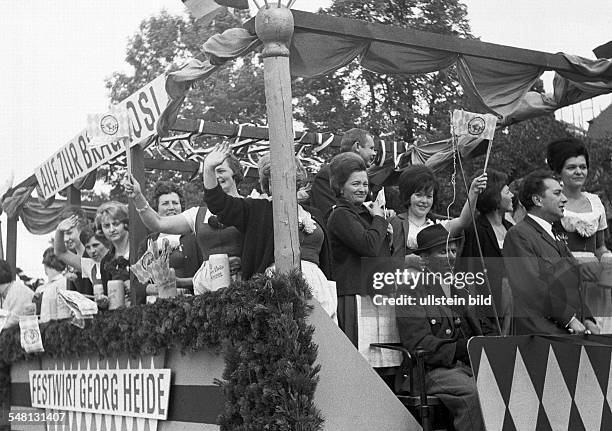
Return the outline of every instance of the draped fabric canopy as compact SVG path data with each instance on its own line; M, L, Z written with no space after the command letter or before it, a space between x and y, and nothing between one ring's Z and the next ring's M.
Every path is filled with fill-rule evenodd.
M37 188L36 184L28 187L19 187L13 190L0 201L2 210L6 212L8 218L19 217L28 231L33 234L38 235L43 235L54 231L60 221L59 216L61 212L65 207L65 202L56 202L54 198L47 200L38 199L31 197L32 192ZM96 170L76 182L73 186L80 190L93 188L96 178ZM39 192L38 196L43 196Z
M482 111L496 114L499 118L498 125L505 126L536 116L547 114L562 107L602 94L612 92L612 59L592 60L572 55L562 54L567 67L559 68L505 61L428 48L424 48L334 33L322 34L319 30L296 25L290 49L290 66L292 76L309 78L329 75L357 58L363 68L377 73L407 76L432 72L456 65L461 85L466 93L479 104ZM208 76L220 65L229 60L245 55L262 45L257 36L245 28L234 28L212 37L204 43L203 49L210 61L192 60L185 68L169 75L166 88L172 100L158 124L158 131L161 136L166 135L179 109L186 92L192 83ZM553 95L546 95L529 91L545 70L556 70Z
M530 118L551 113L560 108L602 94L612 92L612 59L592 60L562 53L561 67L534 65L430 48L417 47L406 43L383 41L368 37L373 25L344 19L336 19L339 26L349 24L357 26L360 37L342 34L341 30L331 29L322 33L320 26L310 26L308 19L301 22L297 19L290 50L290 67L292 76L310 78L328 75L357 59L364 68L377 73L405 76L433 72L455 65L464 91L478 104L482 112L489 112L498 116L498 126L505 126ZM212 37L203 44L203 51L208 55L209 61L192 60L182 70L169 74L166 86L171 101L161 117L157 129L160 136L165 136L175 120L186 93L192 83L209 76L217 67L230 60L246 54L260 47L261 43L248 22L245 28L234 28ZM423 155L420 160L435 171L441 169L452 159L453 150L450 144L437 146L434 154ZM529 91L545 70L557 70L554 80L554 94L545 94ZM473 150L481 147L482 140L462 135L458 140L458 148L462 155L470 156ZM532 58L548 54L529 52ZM310 14L295 12L298 18ZM442 36L430 33L431 40ZM387 27L401 33L402 29Z
M522 63L498 59L486 58L492 55L469 55L459 50L443 50L432 47L422 48L418 44L394 40L382 40L373 36L373 29L381 33L391 31L396 35L413 30L333 18L341 30L332 27L330 18L295 11L296 23L290 50L291 74L296 77L315 77L327 75L357 59L364 68L377 73L407 76L432 72L456 65L463 91L479 104L482 111L496 114L499 118L498 125L508 125L530 118L550 113L559 108L602 94L612 92L612 59L591 60L564 54L563 67L545 66L528 61ZM179 110L192 83L209 76L222 64L259 48L261 43L255 34L250 20L243 28L234 28L212 37L204 43L203 50L209 59L205 61L192 60L179 71L169 74L166 85L170 101L156 125L159 136L166 136L176 120ZM446 143L428 147L411 147L413 162L423 162L435 170L442 168L453 156L452 147ZM40 223L48 214L49 202L39 208L28 200L31 190L23 200L18 197L7 206L16 208L25 224L41 232L49 228ZM544 70L556 70L553 95L546 95L529 91ZM483 142L480 138L461 137L458 142L458 150L466 157ZM431 46L438 38L449 37L433 34L425 34L425 39ZM358 30L350 34L342 34L342 29L349 24ZM329 27L322 30L318 22L324 19ZM546 54L531 52L531 59ZM487 44L482 43L485 51Z

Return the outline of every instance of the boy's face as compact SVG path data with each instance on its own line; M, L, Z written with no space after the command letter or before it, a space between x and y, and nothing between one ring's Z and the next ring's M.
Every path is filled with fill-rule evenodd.
M108 253L108 248L104 244L94 237L91 237L85 246L86 252L94 261L99 263L104 257Z

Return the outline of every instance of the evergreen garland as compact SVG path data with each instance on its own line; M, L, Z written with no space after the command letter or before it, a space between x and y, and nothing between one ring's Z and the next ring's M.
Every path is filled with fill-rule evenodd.
M229 288L194 297L159 300L155 303L101 313L88 321L85 329L80 329L64 321L53 321L40 326L46 356L55 357L72 357L98 355L102 358L127 354L133 357L154 355L167 348L188 352L210 349L223 350L226 364L222 381L216 382L223 387L226 399L225 412L218 418L222 430L296 430L313 431L321 429L323 418L314 404L314 395L320 366L316 365L317 347L312 341L313 327L307 324L306 317L310 310L306 302L311 296L307 285L299 273L295 272L288 275L257 276L250 280L232 284ZM19 326L2 330L0 337L0 368L15 362L30 359L39 354L29 355L21 348ZM0 393L0 401L8 396L8 384Z

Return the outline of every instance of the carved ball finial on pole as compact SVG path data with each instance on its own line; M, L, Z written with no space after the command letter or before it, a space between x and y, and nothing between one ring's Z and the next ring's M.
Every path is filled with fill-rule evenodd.
M278 6L275 4L261 7L255 19L255 29L258 37L263 42L264 48L262 53L263 57L289 57L289 47L294 29L294 22L292 13L288 8L282 5Z
M290 10L279 3L266 1L266 5L260 8L255 20L256 33L264 45L263 54L265 91L270 143L271 167L271 187L272 191L275 265L277 270L284 273L299 267L301 262L298 228L298 208L297 203L291 83L289 49L293 32L294 20Z

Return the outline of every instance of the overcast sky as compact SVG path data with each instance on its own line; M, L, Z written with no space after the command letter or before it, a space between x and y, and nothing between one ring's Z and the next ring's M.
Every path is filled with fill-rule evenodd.
M4 133L5 144L0 166L0 185L4 182L12 169L17 183L32 174L34 168L86 126L86 114L105 111L108 106L108 94L103 79L120 70L130 72L124 61L127 40L136 32L140 22L163 8L173 13L184 13L181 0L116 0L94 1L72 0L29 0L20 2L0 0L3 27L0 42L0 57L2 61L0 88L0 124ZM612 15L612 0L544 0L467 0L468 14L473 33L484 41L550 52L563 52L594 58L591 50L596 46L611 40L610 19ZM27 270L41 272L41 255L47 238L41 239L33 252L21 229L17 263ZM610 97L602 101L596 100L592 110L590 103L574 108L573 116L584 120L609 104ZM313 10L330 3L322 0L296 0L295 9ZM564 120L572 119L571 109L564 113ZM3 238L6 238L6 223L2 223Z

